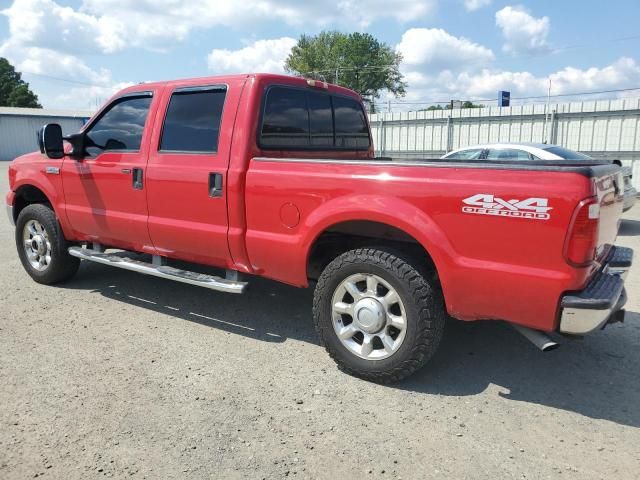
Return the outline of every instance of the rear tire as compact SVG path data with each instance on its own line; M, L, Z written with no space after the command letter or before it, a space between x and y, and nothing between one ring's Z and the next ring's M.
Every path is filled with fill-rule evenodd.
M43 284L53 284L67 280L74 276L79 267L80 260L68 254L67 249L69 245L65 239L55 214L49 207L41 204L32 204L24 208L20 213L16 222L15 239L19 257L24 268L34 281Z
M445 321L445 312L439 288L434 280L428 280L400 254L372 248L363 248L346 252L332 261L321 274L314 293L313 313L315 326L322 343L339 368L349 374L375 383L390 383L400 381L424 366L437 350L443 334Z

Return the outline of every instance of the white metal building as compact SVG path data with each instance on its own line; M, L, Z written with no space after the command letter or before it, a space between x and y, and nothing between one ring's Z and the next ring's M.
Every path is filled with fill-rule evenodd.
M38 149L36 134L39 128L48 123L59 123L65 135L78 132L93 112L78 111L38 109L5 107L0 107L0 161L11 160L22 154Z

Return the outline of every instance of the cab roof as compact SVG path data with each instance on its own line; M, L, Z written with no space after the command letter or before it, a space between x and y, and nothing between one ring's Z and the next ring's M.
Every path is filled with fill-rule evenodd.
M220 75L151 82L143 82L126 88L118 92L114 96L148 90L151 88L160 88L168 86L181 86L210 84L221 83L229 83L248 78L254 78L260 81L265 81L269 83L279 83L306 86L309 78L289 75L268 73L242 73L240 74ZM361 100L361 96L352 90L338 85L327 83L329 92L340 93L356 97Z

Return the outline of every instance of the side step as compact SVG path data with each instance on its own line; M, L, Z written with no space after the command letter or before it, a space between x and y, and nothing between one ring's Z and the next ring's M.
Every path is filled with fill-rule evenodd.
M220 277L183 270L164 265L157 265L128 258L110 254L91 249L78 247L70 247L67 252L73 256L82 259L158 277L207 288L228 293L243 293L248 283L225 279Z

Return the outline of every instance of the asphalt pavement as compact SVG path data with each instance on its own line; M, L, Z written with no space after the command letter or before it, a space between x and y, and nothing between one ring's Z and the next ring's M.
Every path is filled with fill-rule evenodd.
M225 294L86 262L71 282L51 287L35 284L22 269L15 250L13 230L5 218L0 222L0 479L47 478L63 479L112 478L194 479L209 478L417 478L494 479L498 478L635 479L640 475L640 264L634 265L627 280L629 299L626 321L584 339L564 342L561 348L545 354L537 350L509 326L498 322L450 323L440 352L424 370L399 385L379 386L340 373L316 339L311 320L312 293L257 278L244 296ZM640 249L640 206L636 206L623 220L618 244ZM7 190L6 164L0 164L0 192Z

